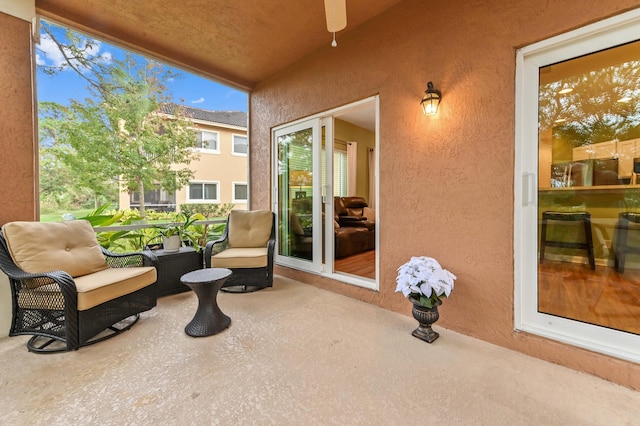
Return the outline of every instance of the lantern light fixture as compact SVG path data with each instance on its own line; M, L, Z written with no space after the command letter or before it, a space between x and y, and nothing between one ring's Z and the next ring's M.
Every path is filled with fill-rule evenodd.
M427 83L427 88L425 92L425 95L421 102L421 106L425 115L436 115L442 96L441 92L435 89L431 81Z

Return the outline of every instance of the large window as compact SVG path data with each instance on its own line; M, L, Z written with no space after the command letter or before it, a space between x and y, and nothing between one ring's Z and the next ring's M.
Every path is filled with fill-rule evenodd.
M346 147L345 143L336 142L335 145L341 145L338 147L334 147L333 162L333 196L348 196L348 182L347 178L348 174L348 167ZM322 173L325 177L326 169L326 158L323 150L322 165ZM323 185L327 183L323 181Z
M636 11L524 49L519 54L518 84L519 108L517 163L516 216L516 327L531 332L635 361L640 360L640 217L640 148L640 12Z
M248 153L248 140L246 136L238 135L233 134L232 139L233 148L232 153L235 155L241 155L246 156Z
M197 147L204 150L211 151L219 152L219 147L218 143L219 135L217 132L201 131L197 133L198 142Z
M190 182L188 186L188 202L218 202L219 200L218 192L219 182Z
M220 144L229 142L231 133L244 134L246 124L247 94L104 41L92 38L74 30L40 19L39 42L35 47L33 61L36 70L38 107L40 221L57 221L64 212L82 216L100 204L123 209L140 207L140 198L144 198L144 207L157 210L173 210L188 199L189 191L180 190L178 200L170 183L175 179L175 172L193 170L193 181L219 181L224 188L224 202L231 201L230 187L232 180L245 180L248 173L248 158L233 158L233 173L226 172L220 165L228 162L230 151L226 145L222 156ZM146 182L165 183L172 191L146 191L143 197L130 195L130 190L139 188L139 178ZM220 198L215 184L208 190L201 183L193 195L197 201ZM108 106L114 104L122 105L116 111ZM179 100L180 104L166 103L170 99ZM167 120L149 119L159 115ZM236 151L243 150L238 140ZM146 184L144 188L151 189L156 186Z
M165 190L157 189L153 190L145 191L145 206L147 209L151 209L159 211L175 211L176 207L176 200L175 193L171 193ZM132 208L140 208L140 193L136 191L130 194L129 207Z

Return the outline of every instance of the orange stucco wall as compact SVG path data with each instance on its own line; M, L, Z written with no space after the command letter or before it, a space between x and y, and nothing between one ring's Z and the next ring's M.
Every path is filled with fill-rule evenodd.
M380 95L380 191L379 208L380 292L371 291L281 267L276 272L409 315L411 306L395 289L396 268L413 255L432 255L458 276L454 293L441 307L440 326L636 388L640 390L640 366L524 333L514 332L514 290L513 233L514 223L515 65L516 49L639 6L639 0L580 1L564 0L543 3L506 0L484 1L406 0L353 31L338 35L338 48L327 46L257 85L250 97L250 119L252 208L270 208L270 129L274 126L376 94ZM428 80L444 93L441 108L436 117L424 117L418 106ZM397 191L399 185L410 185L411 191Z
M35 220L37 211L36 194L36 184L37 179L36 166L37 151L34 139L34 125L32 79L32 52L30 30L30 23L0 12L0 141L1 146L0 161L0 225L13 220Z

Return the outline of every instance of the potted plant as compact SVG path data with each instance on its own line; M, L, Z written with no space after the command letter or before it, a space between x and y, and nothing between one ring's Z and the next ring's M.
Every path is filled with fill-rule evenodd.
M413 257L398 269L396 292L402 292L413 304L412 313L414 317L420 324L418 328L412 332L412 335L431 344L440 335L431 329L431 325L439 319L438 306L442 303L442 299L449 296L454 287L454 282L457 278L454 274L443 268L436 259L424 256Z
M163 249L167 252L178 252L184 241L193 246L197 252L201 251L203 239L206 239L206 225L196 226L195 223L198 220L204 220L204 216L198 213L190 216L182 213L177 215L177 221L172 223L158 225L154 227L158 230L158 234L162 237ZM203 242L206 246L206 241ZM205 233L203 237L202 232Z
M162 238L163 249L167 252L178 252L182 244L181 229L180 225L170 225L158 226L159 232Z
M207 243L208 238L209 226L208 224L197 224L194 222L207 219L200 213L196 213L189 216L185 215L183 216L185 220L183 226L182 240L199 252L204 249Z

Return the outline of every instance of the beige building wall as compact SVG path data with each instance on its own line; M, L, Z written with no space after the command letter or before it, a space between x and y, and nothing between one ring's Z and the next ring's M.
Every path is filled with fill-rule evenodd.
M252 208L270 208L270 128L378 94L380 106L379 198L380 288L377 292L279 266L276 272L410 316L411 304L395 288L396 269L413 255L432 255L458 276L454 293L441 307L439 325L467 335L640 389L639 365L514 330L514 197L515 89L516 49L639 6L639 0L582 1L560 0L545 3L505 0L467 2L406 0L342 36L336 49L328 45L258 84L250 96L250 135L252 150L251 162ZM440 110L436 117L424 117L419 105L428 81L444 93Z
M193 160L189 166L194 173L192 181L197 182L218 183L219 187L218 193L219 197L218 204L233 203L234 209L243 210L247 209L247 201L234 200L233 187L234 183L248 184L248 156L233 153L233 135L247 136L246 128L215 123L199 120L193 120L194 126L199 131L218 132L218 138L219 152L215 153L205 150L195 150L198 154L198 158ZM176 191L176 204L178 212L181 204L195 202L187 200L187 187ZM121 192L119 199L121 209L129 209L130 201L129 193ZM211 203L207 201L203 203Z

